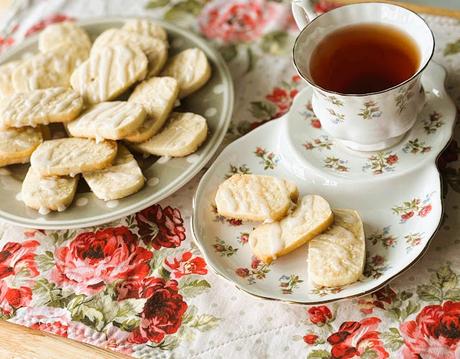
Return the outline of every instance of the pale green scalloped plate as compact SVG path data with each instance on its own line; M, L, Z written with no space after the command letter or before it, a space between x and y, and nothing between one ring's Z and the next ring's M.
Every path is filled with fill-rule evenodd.
M105 202L96 198L84 185L84 180L80 181L79 190L72 205L64 212L41 215L36 211L28 208L16 198L21 189L22 180L27 170L26 164L0 168L0 219L20 226L44 229L64 229L100 225L141 210L167 197L183 186L202 169L219 147L230 124L233 105L233 85L230 73L223 59L218 52L202 39L188 31L167 23L155 20L167 30L170 43L170 55L191 47L199 47L205 52L211 64L213 74L206 86L182 101L178 111L188 111L203 115L208 120L209 134L207 140L196 153L184 158L152 160L146 160L142 165L146 183L141 191L121 200ZM109 28L122 26L127 19L121 18L108 18L104 19L95 19L78 23L94 38L99 34ZM33 36L0 57L0 63L19 59L37 50L37 37Z

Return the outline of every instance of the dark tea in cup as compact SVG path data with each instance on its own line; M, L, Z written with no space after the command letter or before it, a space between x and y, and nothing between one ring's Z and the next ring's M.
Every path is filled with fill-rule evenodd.
M419 69L421 58L420 50L414 40L407 34L393 26L375 23L362 23L342 27L332 32L322 39L313 51L310 63L310 70L311 76L315 83L324 89L344 94L364 94L382 91L397 85L412 77Z

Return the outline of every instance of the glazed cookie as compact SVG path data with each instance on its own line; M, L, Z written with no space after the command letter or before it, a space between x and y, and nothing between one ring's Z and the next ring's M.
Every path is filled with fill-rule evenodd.
M295 210L290 214L278 222L268 223L263 224L255 228L249 235L249 242L251 250L255 256L266 263L270 263L273 260L281 256L288 254L327 229L333 223L334 217L328 202L323 198L317 195L308 195L303 197Z
M67 124L67 130L73 137L79 137L94 138L98 140L103 139L107 139L116 140L121 139L137 130L143 123L147 114L141 105L133 102L115 101L113 102L104 102L97 104L84 113L77 119Z
M73 200L77 187L79 176L71 177L67 176L61 177L46 177L42 176L32 167L30 167L22 184L21 197L26 206L38 210L40 214L46 214L52 211L63 211L70 205Z
M163 27L149 20L145 19L132 19L127 21L126 21L122 28L122 29L130 32L134 32L145 36L149 36L155 38L165 41L167 41L167 34Z
M201 144L205 141L207 134L207 129L206 119L199 115L191 113L172 113L166 126L162 131L155 135L145 142L133 144L133 148L141 152L158 156L162 156L181 157L186 156L196 151Z
M350 284L357 281L363 272L365 260L365 238L362 221L357 211L349 209L334 209L335 221L334 225L326 232L316 237L309 242L308 253L308 271L310 280L317 286L335 287Z
M176 55L167 63L165 68L162 73L163 76L170 76L175 78L178 82L180 89L179 97L183 98L196 91L203 86L209 79L211 75L211 67L203 51L197 48L192 48L183 51Z
M42 53L46 53L62 45L66 45L68 47L81 47L89 50L91 47L91 42L87 33L73 22L68 21L54 24L48 26L39 34L38 41L38 45L39 49Z
M111 45L105 47L103 51L98 51L92 52L90 58L77 68L72 75L70 81L73 88L77 91L90 103L98 103L114 99L121 94L136 82L142 80L145 76L147 69L147 60L144 54L138 46L130 45Z
M0 66L0 97L7 97L12 96L15 92L15 90L12 83L12 79L13 73L17 67L21 64L21 61L12 61Z
M62 138L43 142L33 153L31 157L31 166L35 169L43 176L73 176L79 173L102 169L110 167L117 153L117 143L114 141L104 141L97 143L92 139L76 138Z
M83 47L75 47L64 45L58 47L46 53L39 53L23 61L13 72L12 80L13 86L16 92L28 92L37 89L43 89L53 87L70 87L70 78L75 69L88 58L89 50Z
M168 54L168 46L166 42L157 38L142 35L135 32L126 31L121 29L109 29L99 35L95 41L91 50L92 53L102 50L107 46L118 44L137 45L144 53L148 61L148 68L146 76L149 77L157 75L161 70L166 62Z
M38 90L34 90L27 93L19 93L12 96L1 109L0 116L0 127L19 127L30 126L34 127L41 124L46 124L56 122L67 122L77 118L83 107L83 100L79 94L72 90L60 87L52 88Z
M38 128L25 127L21 128L15 128L0 130L0 167L12 164L29 162L30 157L33 152L43 141L43 136L41 130Z
M83 173L83 176L93 193L100 199L107 201L123 198L139 191L144 186L144 177L138 164L132 155L124 146L120 145L118 149L117 155L112 166L102 170L91 172L87 172Z
M298 196L298 190L294 183L285 180L270 176L235 174L220 184L217 190L215 201L218 213L223 216L229 218L254 221L278 220L282 218L287 214L292 202L297 200Z
M146 111L148 116L140 128L125 138L128 141L137 143L146 141L158 132L164 124L173 107L178 95L179 89L177 82L174 78L168 77L154 77L139 83L127 101L137 103L143 106Z

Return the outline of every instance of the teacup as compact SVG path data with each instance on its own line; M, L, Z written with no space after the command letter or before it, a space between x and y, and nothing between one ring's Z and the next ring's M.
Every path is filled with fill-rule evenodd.
M308 0L294 0L292 4L293 15L301 31L296 40L293 51L294 64L300 76L313 87L312 106L316 116L320 119L323 129L333 137L339 139L349 148L360 151L378 151L392 146L399 142L412 127L425 101L425 94L421 84L421 75L432 57L434 50L434 37L426 22L415 13L402 7L385 3L362 3L343 6L316 17ZM419 48L420 60L418 69L409 79L382 91L360 94L351 94L335 92L321 87L313 80L310 69L311 56L319 42L332 32L343 27L364 23L375 23L393 26L409 35ZM372 116L362 116L372 110Z

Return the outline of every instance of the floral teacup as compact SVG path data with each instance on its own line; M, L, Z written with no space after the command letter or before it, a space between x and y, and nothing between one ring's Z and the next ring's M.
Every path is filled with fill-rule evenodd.
M385 3L365 3L342 6L315 18L309 0L293 0L292 7L294 17L298 25L302 30L296 40L293 51L294 64L301 77L313 87L312 107L320 121L324 130L334 137L340 140L351 149L362 151L375 151L390 147L399 142L408 130L414 125L418 113L423 107L425 96L420 80L423 71L429 62L434 52L434 38L430 29L423 19L411 11L401 7ZM416 73L407 80L386 90L364 94L353 94L339 93L322 88L315 83L310 72L310 62L313 51L320 41L334 30L345 26L362 23L376 23L390 25L403 31L413 38L420 51L420 64Z

